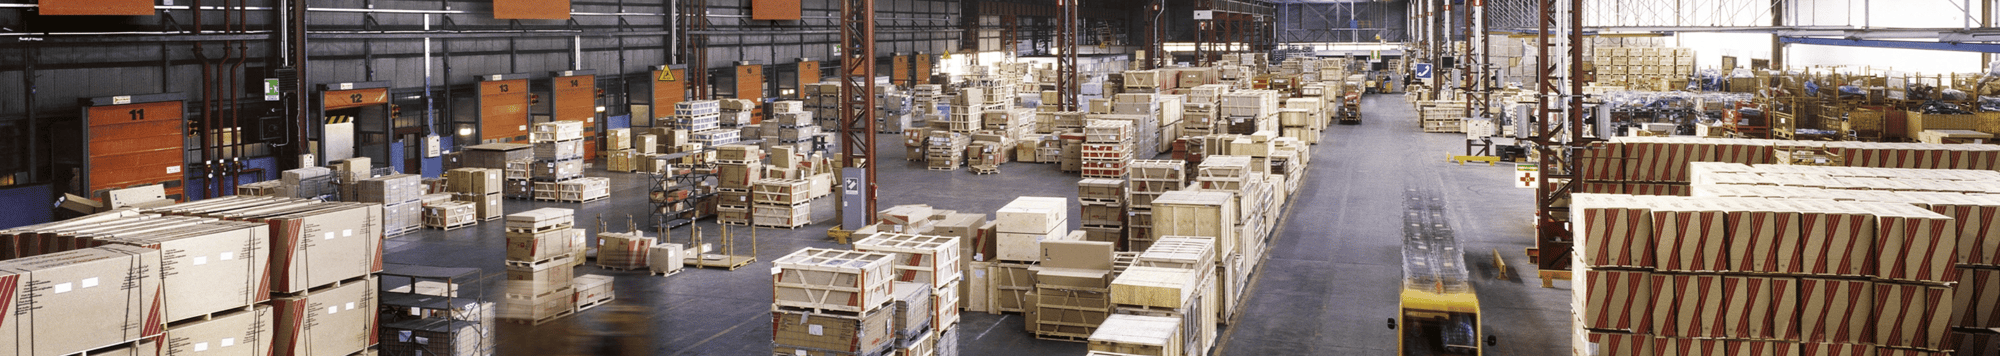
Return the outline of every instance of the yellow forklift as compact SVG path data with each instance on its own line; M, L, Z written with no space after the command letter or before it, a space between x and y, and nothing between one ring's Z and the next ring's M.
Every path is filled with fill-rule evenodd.
M1412 192L1405 215L1403 247L1404 263L1404 277L1397 316L1387 320L1388 328L1398 331L1398 355L1411 356L1462 355L1476 356L1483 355L1484 348L1497 344L1497 337L1485 334L1482 324L1480 304L1465 264L1464 255L1445 221L1442 199L1434 194Z

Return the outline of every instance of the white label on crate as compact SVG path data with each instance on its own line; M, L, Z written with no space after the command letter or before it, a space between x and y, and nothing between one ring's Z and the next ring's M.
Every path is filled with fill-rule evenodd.
M181 167L177 165L167 166L165 170L167 174L171 174L180 173Z
M334 238L336 233L332 232L326 232L323 239L329 240Z
M224 252L219 255L219 260L224 261L232 260L234 257L234 252Z
M95 277L83 279L79 282L80 286L79 288L87 288L94 287L99 285L99 279Z
M193 344L193 351L206 351L208 348L208 343L203 342Z
M823 335L824 331L822 325L809 325L809 334L817 336Z
M353 310L355 307L355 303L353 302L349 302L345 304L345 310Z
M192 259L192 264L197 266L207 264L207 256L197 256Z
M774 275L778 275L782 273L782 269L779 267L775 267L774 265L771 270L771 274Z
M63 283L53 286L53 293L57 294L64 293L68 292L72 290L72 283Z
M340 309L336 306L331 306L327 308L327 314L334 314L338 312Z
M232 346L236 343L234 338L224 338L219 341L219 347L227 347Z
M974 270L974 278L985 278L986 271L984 270Z
M809 353L805 350L795 350L795 355L800 356L807 356Z
M351 237L354 230L350 229L346 229L342 231L342 237Z

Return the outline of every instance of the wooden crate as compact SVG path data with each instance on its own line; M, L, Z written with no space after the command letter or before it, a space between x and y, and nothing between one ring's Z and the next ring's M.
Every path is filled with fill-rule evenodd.
M810 190L811 186L810 181L802 179L763 179L755 182L751 188L751 198L754 203L762 204L793 205L809 202L812 198Z
M1914 136L1926 130L1975 130L1978 126L1978 120L1976 115L1965 114L1961 115L1949 114L1926 114L1919 111L1908 111L1905 115L1906 135Z
M511 231L518 231L535 232L556 229L566 229L573 225L573 210L558 208L541 208L519 213L506 215L506 230Z
M1138 255L1135 260L1135 266L1170 268L1177 268L1204 271L1213 269L1217 261L1214 251L1214 238L1208 237L1174 236L1163 236Z
M863 313L827 313L789 309L781 306L773 306L772 317L774 354L783 355L805 354L810 355L879 355L894 347L896 337L893 331L892 312L890 308L880 308Z
M866 313L882 307L891 301L891 284L894 280L893 261L896 255L890 253L806 248L773 261L775 273L772 277L774 288L774 304L779 306L858 313Z
M892 262L896 281L919 282L936 286L942 286L959 280L963 275L959 265L960 259L960 242L958 237L946 236L935 236L889 233L879 233L853 243L855 250L878 252L895 253L896 257Z
M1155 241L1168 236L1194 236L1215 238L1217 256L1225 256L1236 251L1237 242L1235 223L1240 218L1232 201L1235 195L1226 192L1204 191L1175 191L1164 193L1153 201L1153 236Z
M1089 338L1088 350L1123 353L1137 355L1166 356L1182 356L1187 354L1182 349L1184 343L1180 318L1115 314L1106 319Z

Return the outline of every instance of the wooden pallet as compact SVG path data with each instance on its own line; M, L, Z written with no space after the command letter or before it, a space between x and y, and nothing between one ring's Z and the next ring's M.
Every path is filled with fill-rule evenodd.
M976 175L982 175L997 174L1001 171L997 168L988 169L976 168L969 168L968 170L972 173Z
M1044 340L1059 341L1084 343L1088 341L1090 335L1080 335L1060 333L1034 333L1034 336L1038 339Z
M795 229L806 226L810 224L809 222L805 222L794 226L771 225L767 224L757 224L754 226L758 227L780 229Z
M564 253L556 255L557 256L535 261L530 261L508 260L504 261L505 265L517 267L527 267L531 268L538 267L545 264L554 263L556 259L570 256L570 253Z
M605 195L603 196L599 196L595 198L581 200L559 199L554 199L554 201L560 202L573 203L577 203L579 204L593 202L608 199L609 195Z
M1117 207L1122 205L1122 199L1113 199L1087 198L1079 197L1078 200L1084 204L1091 204L1105 206Z
M478 224L481 220L471 220L455 225L438 226L426 223L423 227L430 228L439 229L447 231L451 231Z
M734 270L754 262L757 258L749 256L732 256L713 254L702 254L689 257L686 261L686 265L701 268L721 268L729 270Z
M651 276L670 277L679 274L685 270L685 268L681 269L677 269L670 272L665 272L651 271L649 267L648 275Z
M575 312L580 312L585 311L591 308L605 304L615 299L615 296L611 296L595 301L576 305Z
M569 316L575 313L577 309L572 308L541 319L502 319L510 323L511 323L535 326L541 325L561 318Z
M629 267L615 266L595 265L596 267L610 270L629 271L645 269L649 269L649 267Z
M932 166L934 167L927 167L928 170L935 171L953 171L957 170L957 167L938 167Z

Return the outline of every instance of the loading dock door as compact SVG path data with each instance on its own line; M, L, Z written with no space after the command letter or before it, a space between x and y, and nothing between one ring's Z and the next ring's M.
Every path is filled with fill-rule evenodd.
M751 113L751 124L761 123L763 105L762 100L766 83L763 70L761 65L752 64L736 66L736 98L750 100L758 103Z
M479 101L478 110L480 123L479 135L480 143L490 143L526 141L529 122L529 83L525 75L502 75L482 76L482 81L478 87Z
M652 120L654 126L659 127L668 126L676 104L683 101L686 95L685 73L684 69L661 66L652 72L653 81L652 90L653 95Z
M551 93L554 105L552 113L554 121L576 121L584 123L584 158L595 159L597 150L596 118L597 90L594 71L580 70L556 72L551 84Z
M84 110L84 161L78 170L80 191L68 192L94 197L104 190L162 183L169 199L180 200L183 196L182 180L184 176L186 128L183 101L176 96L153 95L140 97L126 96L91 100ZM158 101L142 102L149 99Z

